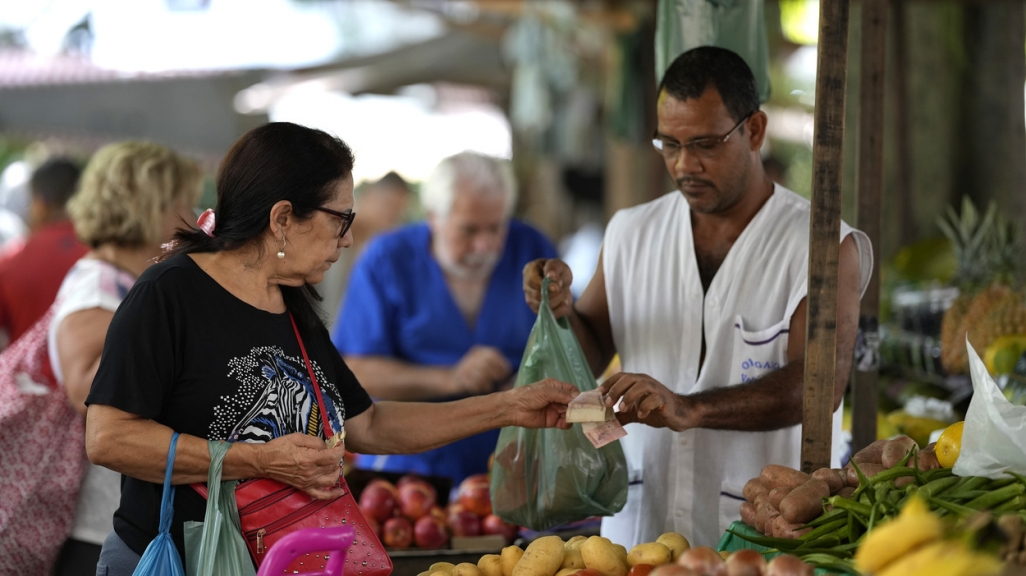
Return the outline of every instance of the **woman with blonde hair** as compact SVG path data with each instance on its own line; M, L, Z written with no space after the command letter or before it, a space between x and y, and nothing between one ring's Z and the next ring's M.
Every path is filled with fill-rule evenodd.
M112 529L112 517L120 497L120 476L108 469L88 464L83 448L85 400L97 369L107 330L116 309L138 277L161 254L162 246L182 223L195 217L192 209L201 193L202 173L197 165L162 146L147 142L123 142L106 146L95 154L84 171L79 190L66 207L79 237L91 250L70 269L48 314L0 358L0 401L9 399L8 379L23 383L27 374L38 387L32 401L25 403L26 386L14 385L22 392L15 400L25 417L0 411L0 436L8 437L15 421L41 420L19 434L27 438L16 453L6 446L0 455L0 477L25 479L25 485L0 487L0 522L0 573L43 574L58 574L94 574L103 541ZM44 364L34 371L32 364Z

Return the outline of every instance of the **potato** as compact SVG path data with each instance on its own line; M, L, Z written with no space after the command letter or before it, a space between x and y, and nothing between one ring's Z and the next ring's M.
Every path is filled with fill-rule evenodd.
M812 478L823 480L829 485L832 496L846 486L846 481L845 472L840 469L823 468L812 473Z
M564 546L566 550L574 549L578 550L585 540L586 541L588 537L582 535L578 535L571 538L564 543Z
M867 478L869 478L887 469L881 464L865 463L867 464L859 464L859 468ZM856 489L859 485L859 477L854 467L852 467L847 469L847 485Z
M511 576L516 565L523 556L524 552L520 547L515 545L503 548L500 553L500 557L503 576Z
M592 536L581 547L582 556L587 568L596 570L605 576L626 576L628 569L624 562L620 560L620 555L608 539Z
M783 515L776 517L773 522L773 527L772 536L776 538L783 538L796 539L801 535L811 530L807 528L803 530L800 528L805 524L799 523L791 523L787 522Z
M812 566L803 562L800 558L789 554L781 554L769 562L764 573L767 576L813 576L814 570Z
M764 467L760 474L760 478L763 485L769 490L779 487L786 487L795 488L809 480L810 476L803 472L781 465L771 464Z
M676 561L682 553L690 548L690 543L683 535L673 532L661 534L655 541L661 543L671 550L672 560ZM752 508L753 516L754 518L754 508Z
M483 574L479 568L474 564L464 562L456 565L451 574L451 576L483 576Z
M839 491L837 495L843 498L850 499L854 494L856 488L852 487L845 487Z
M730 556L730 552L725 550L721 551L718 551L721 557L725 562Z
M501 557L496 554L486 554L481 557L478 562L477 565L483 576L503 576Z
M910 484L914 483L915 479L913 476L905 476L894 479L894 484L895 488L904 488Z
M511 576L554 576L561 566L565 552L562 539L558 536L545 536L531 542L514 568Z
M613 543L613 547L617 553L618 556L623 563L627 566L628 553L627 549L622 545Z
M431 572L429 576L450 576L451 572L441 571L433 571L435 572Z
M927 471L939 468L941 467L936 455L936 452L932 449L925 449L920 451L919 451L915 457L915 465L922 471Z
M779 510L781 501L793 490L793 488L787 487L778 487L771 490L768 496L768 500L771 505Z
M761 530L756 521L756 511L754 506L749 502L743 502L740 507L740 513L742 521L749 526Z
M900 436L889 441L882 451L881 460L881 464L888 469L892 468L898 464L907 455L910 450L918 449L918 445L914 440L907 436Z
M768 489L763 485L759 477L757 477L749 480L745 485L742 492L744 498L749 502L753 502L758 494L763 493L767 493Z
M657 542L635 545L629 552L627 558L627 564L632 567L638 564L649 564L655 566L666 564L672 561L672 551L664 544Z
M574 568L579 570L585 568L585 566L582 555L578 547L574 549L566 550L561 565L561 569Z
M693 571L697 574L722 574L724 570L724 562L723 558L717 551L710 547L702 546L692 548L682 554L677 563L677 564Z
M872 463L873 464L882 464L882 454L884 447L890 442L886 438L875 441L858 452L853 456L851 460L858 464L860 467L864 464Z
M779 510L771 505L768 501L764 501L756 510L756 521L757 525L765 525L766 523L771 517L779 515Z
M781 515L788 523L807 523L823 514L822 499L830 496L830 487L825 481L811 478L808 482L790 492L782 501L779 509Z
M581 569L575 568L565 568L558 571L555 576L571 576L577 573Z
M728 576L762 576L764 570L767 565L766 561L762 554L754 550L748 549L740 549L731 554L726 560L725 565Z
M436 562L429 567L428 572L442 572L450 574L455 567L455 565L449 562Z

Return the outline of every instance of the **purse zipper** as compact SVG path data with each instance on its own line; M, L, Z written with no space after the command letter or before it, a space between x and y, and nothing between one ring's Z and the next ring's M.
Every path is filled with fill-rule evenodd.
M289 487L284 487L270 494L252 502L239 509L240 516L256 512L277 503L290 495L292 489Z
M258 550L262 545L263 538L293 523L294 519L308 516L329 505L336 500L316 500L269 524L262 528L248 533L256 538Z

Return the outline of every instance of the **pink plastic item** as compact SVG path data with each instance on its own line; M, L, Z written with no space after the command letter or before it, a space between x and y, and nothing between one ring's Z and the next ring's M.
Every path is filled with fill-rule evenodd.
M344 563L348 549L354 543L355 529L346 525L338 527L314 528L298 530L283 537L269 549L259 569L257 576L277 576L285 573L286 568L302 555L317 552L329 552L330 555L322 571L312 572L300 572L308 576L343 576Z

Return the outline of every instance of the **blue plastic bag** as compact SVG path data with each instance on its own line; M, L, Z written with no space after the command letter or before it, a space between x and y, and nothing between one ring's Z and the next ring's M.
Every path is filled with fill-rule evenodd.
M173 505L175 489L171 482L177 442L179 435L176 431L172 436L166 462L166 467L161 506L159 532L155 539L148 545L134 571L132 576L186 576L181 559L169 532L173 514Z

